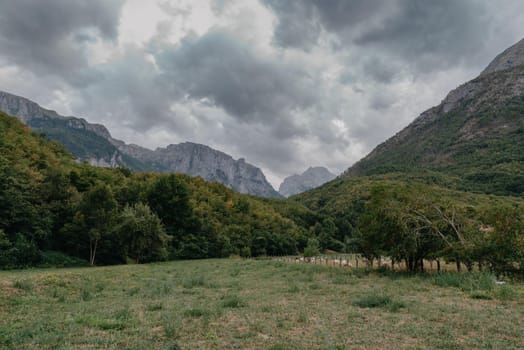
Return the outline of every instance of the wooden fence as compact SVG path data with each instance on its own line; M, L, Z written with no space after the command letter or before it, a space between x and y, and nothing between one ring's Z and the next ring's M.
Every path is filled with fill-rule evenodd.
M391 262L393 261L389 258L374 259L373 264L370 261L358 255L324 255L307 258L300 256L289 256L273 257L274 260L290 263L302 263L322 265L332 266L344 268L356 268L379 267L386 267L392 270L399 271L405 271L407 270L405 262L401 261ZM466 271L466 266L462 264L459 268L455 262L448 262L441 260L423 260L424 271Z

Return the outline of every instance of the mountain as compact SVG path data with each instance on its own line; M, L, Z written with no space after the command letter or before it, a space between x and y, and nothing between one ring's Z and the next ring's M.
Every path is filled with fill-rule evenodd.
M287 197L310 190L323 184L334 179L337 175L332 174L329 170L324 167L309 167L306 171L299 175L293 175L288 177L284 179L279 188L279 192L282 196Z
M404 129L374 149L371 153L348 169L342 176L349 177L396 173L410 173L423 171L448 176L451 182L455 181L458 189L492 194L524 196L524 39L496 57L478 77L452 90L439 105L424 112Z
M260 169L248 163L242 158L235 160L229 155L201 144L186 142L178 144L173 144L163 148L158 148L153 151L134 145L128 145L116 143L121 151L126 154L132 156L153 171L162 172L172 172L188 174L192 176L199 176L207 180L221 183L241 193L258 195L264 197L280 197L268 182Z
M206 180L219 182L241 193L267 197L281 197L269 183L260 169L248 163L243 159L236 160L224 153L203 145L188 142L152 150L133 144L129 144L113 138L105 126L98 124L92 124L81 118L61 116L54 111L43 108L36 103L24 98L0 91L0 111L15 116L32 129L44 133L51 139L61 143L81 162L85 161L92 165L107 167L126 167L136 171L149 171L183 173L192 176L200 176Z
M296 223L271 205L274 200L283 208L284 201L241 194L221 184L182 174L134 173L117 168L95 167L85 163L78 163L65 147L23 124L16 118L0 112L0 269L44 265L65 265L80 263L88 259L94 263L93 240L97 240L96 264L126 263L133 254L129 248L136 237L143 234L146 226L149 239L142 247L141 262L178 258L208 258L227 257L233 254L247 256L296 254L298 245L307 237L309 226L315 225L315 216L304 209L299 212L302 217L312 217L308 224ZM134 214L136 210L150 214ZM129 217L133 220L131 225L126 224Z

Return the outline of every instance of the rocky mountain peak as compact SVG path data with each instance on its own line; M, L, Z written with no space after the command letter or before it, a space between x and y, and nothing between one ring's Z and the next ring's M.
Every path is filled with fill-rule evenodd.
M487 67L481 74L481 76L495 72L500 71L506 70L520 65L524 65L524 38L517 43L507 49L497 56L495 58Z
M287 197L300 193L304 192L311 189L319 186L329 181L333 180L337 176L330 172L327 168L323 167L310 167L300 175L296 174L288 177L280 184L279 193L284 196Z

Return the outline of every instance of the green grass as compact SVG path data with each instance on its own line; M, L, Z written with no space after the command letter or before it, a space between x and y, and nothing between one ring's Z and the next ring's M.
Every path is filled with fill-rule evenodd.
M403 301L394 300L390 297L381 293L373 292L361 298L354 301L352 304L361 308L384 308L393 312L396 312L402 308L406 307L406 305Z
M0 349L304 349L378 349L387 348L420 349L524 349L524 285L512 283L496 286L489 275L472 274L411 275L399 273L384 273L326 266L259 261L225 260L184 261L156 264L90 268L44 269L0 272Z

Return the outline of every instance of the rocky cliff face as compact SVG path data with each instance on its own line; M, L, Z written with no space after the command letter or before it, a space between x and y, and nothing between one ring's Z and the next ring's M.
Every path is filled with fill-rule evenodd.
M422 169L439 172L460 179L459 188L497 194L523 195L524 191L524 115L524 39L497 56L479 76L451 91L439 105L424 112L409 125L390 139L378 146L367 156L348 169L343 176L374 175L395 172L418 171Z
M281 184L279 189L279 193L285 197L287 197L304 192L322 185L327 182L333 180L336 176L327 169L323 167L310 167L303 173L299 175L293 175L286 178Z
M155 151L115 139L103 125L90 123L80 118L59 116L55 111L48 110L27 99L0 91L0 110L17 117L33 129L45 133L48 137L65 145L78 161L85 161L95 166L112 167L125 167L139 171L177 172L200 177L210 181L217 181L241 193L267 197L281 197L268 182L260 169L248 163L244 159L234 160L231 156L206 146L188 142L157 149Z
M124 152L131 154L141 161L149 166L155 171L184 173L194 176L199 176L207 180L221 183L241 193L250 194L266 197L281 197L271 186L260 169L246 162L242 158L235 161L231 156L204 145L188 142L178 144L170 145L164 148L158 148L154 151L135 146L126 146L119 148Z

